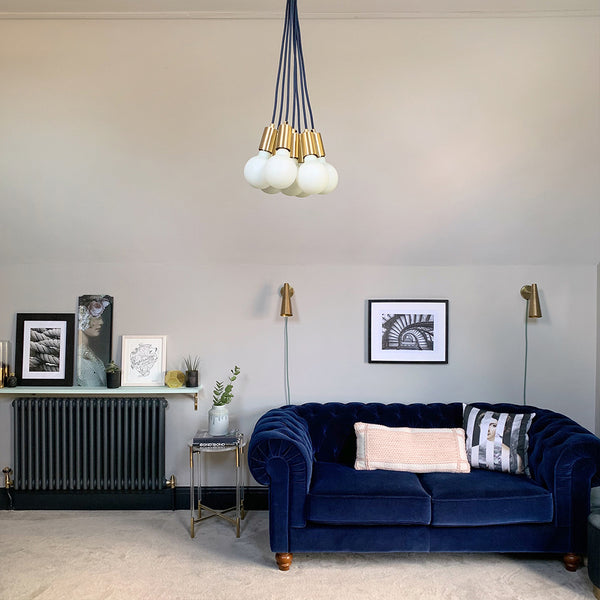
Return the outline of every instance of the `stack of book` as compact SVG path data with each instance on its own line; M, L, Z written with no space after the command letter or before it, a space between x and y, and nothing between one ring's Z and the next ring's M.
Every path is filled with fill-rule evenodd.
M193 438L193 445L203 447L221 447L237 445L242 435L238 430L234 430L222 435L211 435L206 431L202 431L198 430Z

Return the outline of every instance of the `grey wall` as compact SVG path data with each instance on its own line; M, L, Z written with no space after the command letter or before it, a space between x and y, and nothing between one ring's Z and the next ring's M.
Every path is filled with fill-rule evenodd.
M181 368L181 357L192 351L202 355L202 382L209 388L236 363L242 367L237 396L231 406L231 416L248 435L260 413L283 403L283 319L279 317L279 288L285 280L294 286L294 317L289 320L290 379L292 402L319 401L445 402L454 401L522 402L523 387L525 302L519 295L521 284L538 281L544 318L529 321L528 403L564 412L590 429L594 429L595 409L596 340L589 326L596 314L596 267L469 267L277 266L258 265L205 267L174 263L156 264L19 265L0 269L1 280L14 282L3 294L8 313L42 310L52 312L73 309L78 293L99 290L115 295L114 335L153 333L168 334L168 368ZM449 363L445 365L367 364L366 359L366 300L370 298L449 298ZM210 399L202 399L197 413L188 397L168 399L167 467L182 484L187 480L187 441L199 427L205 426ZM8 399L0 400L0 464L10 464L10 416ZM0 329L0 338L13 337L13 314L7 314Z
M267 196L246 186L240 173L270 115L280 23L272 21L0 21L0 203L1 339L14 339L15 313L70 311L81 293L109 293L115 297L114 334L167 334L168 368L179 368L186 353L202 355L202 382L209 388L236 363L243 369L231 415L248 435L261 412L283 403L283 322L279 315L279 286L288 280L296 290L289 327L291 401L522 401L525 303L518 294L523 283L539 283L544 318L529 323L528 403L563 411L592 430L596 422L598 310L598 97L597 19L427 19L307 22L303 28L312 98L329 157L341 173L340 188L330 196L300 200ZM365 358L366 302L369 298L447 298L450 302L449 365L368 365ZM208 396L195 413L190 399L171 397L168 411L167 470L187 483L187 439L207 421ZM11 464L9 400L0 399L0 465ZM225 467L213 470L211 483L226 483Z

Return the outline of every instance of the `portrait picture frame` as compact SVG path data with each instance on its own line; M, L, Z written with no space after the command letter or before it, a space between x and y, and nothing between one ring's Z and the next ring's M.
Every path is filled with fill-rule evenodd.
M15 361L15 372L18 386L72 386L74 369L75 319L75 313L17 313L16 328Z
M167 335L122 335L122 362L121 366L122 374L121 386L163 386L166 372L166 349Z
M368 301L368 363L448 364L448 315L449 303L448 299L396 300L373 299Z

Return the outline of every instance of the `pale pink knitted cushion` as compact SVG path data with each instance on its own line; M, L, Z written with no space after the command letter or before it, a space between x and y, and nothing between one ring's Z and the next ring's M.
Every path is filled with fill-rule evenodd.
M464 428L392 428L381 425L358 422L354 425L357 438L357 452L355 470L373 470L377 469L403 471L418 473L435 472L447 472L470 473L470 466L466 453Z

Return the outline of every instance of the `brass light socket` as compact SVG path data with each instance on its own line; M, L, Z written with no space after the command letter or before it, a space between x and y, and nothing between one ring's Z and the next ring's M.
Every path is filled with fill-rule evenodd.
M296 130L292 130L292 143L290 151L290 157L297 159L299 158L300 148L300 135Z
M277 132L276 149L284 149L291 150L292 146L292 127L286 122L280 124Z
M528 318L541 318L542 314L539 297L537 284L534 283L530 285L525 285L521 288L520 293L523 298L529 301L529 307Z
M288 283L284 283L280 291L282 298L281 308L280 312L280 316L285 317L289 317L293 316L291 304L291 297L294 293L294 289Z
M275 144L277 136L277 130L272 122L270 125L264 128L262 136L260 142L259 146L259 150L266 151L273 154L275 148Z
M325 153L322 138L320 132L314 131L315 141L316 139L317 156L320 157L324 157Z
M301 153L303 157L310 155L316 155L317 153L316 136L314 135L314 131L305 130L300 134L301 140Z

